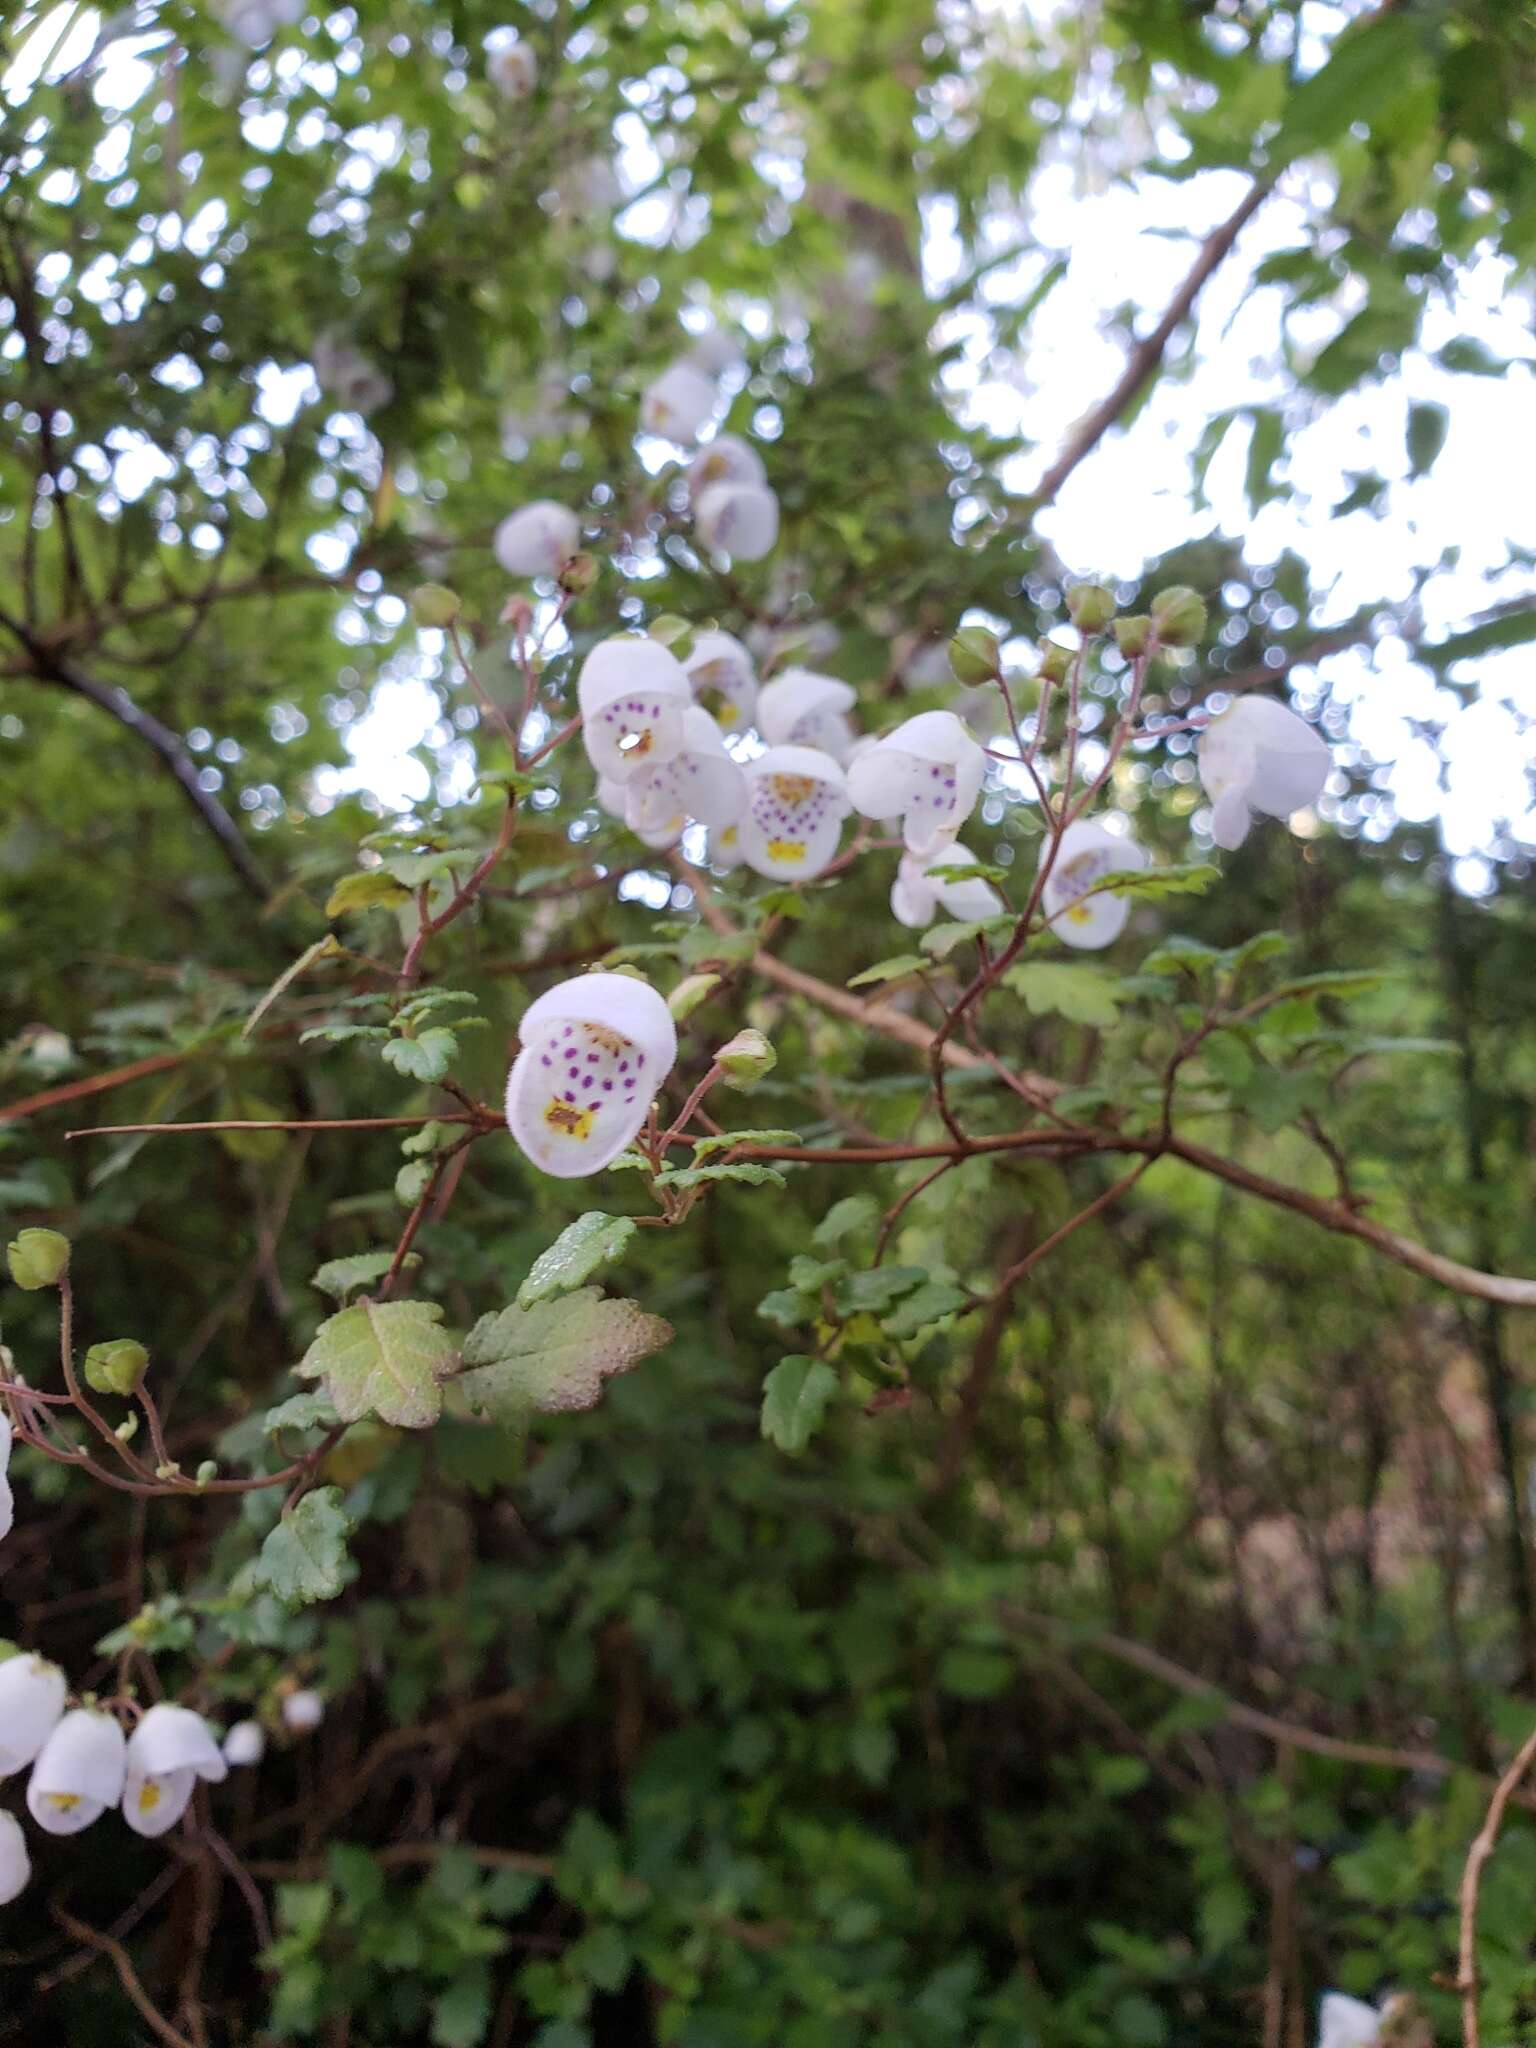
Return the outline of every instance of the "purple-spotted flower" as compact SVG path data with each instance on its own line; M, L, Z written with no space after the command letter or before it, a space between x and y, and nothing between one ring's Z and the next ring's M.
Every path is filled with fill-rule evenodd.
M959 718L946 710L917 714L858 754L848 767L848 791L854 806L869 819L899 819L907 850L920 856L932 853L959 833L974 806L985 772L985 754Z
M739 436L723 431L701 447L690 463L687 472L687 482L690 498L695 502L709 488L722 484L766 486L766 473L762 460L752 445Z
M699 493L694 505L695 529L701 543L708 551L751 563L767 557L778 539L779 507L775 493L764 484L721 482L709 485Z
M159 1702L148 1709L127 1741L121 1811L131 1830L143 1836L156 1837L167 1832L184 1814L199 1779L212 1783L223 1782L229 1766L206 1722L195 1711L176 1705Z
M1081 819L1070 824L1062 834L1042 892L1042 904L1053 933L1072 948L1095 951L1111 944L1121 933L1131 908L1126 898L1110 891L1089 894L1107 875L1143 869L1149 860L1145 850L1128 837L1116 834L1089 820Z
M697 634L683 665L697 703L710 713L725 732L741 733L753 724L757 700L757 683L755 667L749 650L734 636L721 630L708 630Z
M658 641L641 634L615 636L601 642L586 656L578 680L578 701L584 719L583 739L590 761L600 777L623 782L674 757L683 742L683 712L693 700L688 678L677 658Z
M521 1047L507 1080L506 1115L512 1135L533 1164L552 1176L576 1179L603 1169L633 1141L677 1056L676 1028L665 1001L646 983L625 973L597 972L565 981L538 998L525 1013L519 1027Z
M730 757L715 721L701 706L689 705L683 713L683 741L675 756L650 768L638 770L625 781L600 779L598 795L602 805L652 848L673 846L690 819L716 829L739 821L747 803L744 770Z
M850 808L844 774L833 757L807 745L774 745L746 765L748 806L739 828L742 859L757 872L771 879L794 881L815 879L836 856L843 821Z
M832 756L839 764L846 764L856 738L848 715L856 702L856 692L845 682L805 668L790 668L759 691L756 717L761 735L770 747L795 746L814 748Z

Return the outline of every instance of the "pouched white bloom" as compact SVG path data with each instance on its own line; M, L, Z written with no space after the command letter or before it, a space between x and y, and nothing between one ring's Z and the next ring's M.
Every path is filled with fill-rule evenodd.
M723 431L698 450L686 471L689 495L694 500L711 487L722 484L765 486L767 481L764 465L756 450L740 436Z
M324 1719L325 1707L322 1695L314 1689L301 1688L286 1695L282 1701L281 1712L285 1726L294 1733L308 1733L319 1727Z
M1340 1992L1328 1992L1320 1999L1318 2048L1374 2048L1380 2039L1383 2015L1374 2006Z
M842 823L850 808L843 771L831 756L807 745L773 745L747 765L748 808L739 828L742 857L755 871L773 880L812 880L828 866L837 852Z
M388 403L394 391L393 381L334 329L316 335L311 348L311 360L320 388L345 411L366 415Z
M56 1665L35 1655L19 1654L0 1663L0 1777L12 1775L33 1762L63 1716L68 1688L63 1671Z
M684 359L707 375L717 378L734 369L742 360L741 346L735 337L722 328L710 327L692 339Z
M509 575L523 577L554 576L580 547L580 521L574 512L557 502L537 499L506 516L497 526L493 544L497 562Z
M710 831L707 840L707 855L711 865L728 872L742 866L745 860L740 824L732 823L719 829Z
M523 1151L538 1168L559 1178L581 1177L605 1168L635 1137L677 1056L676 1028L665 1002L649 985L627 974L599 972L566 980L533 1002L518 1026L521 1047L507 1080L506 1112L509 1129Z
M206 1722L190 1708L160 1702L147 1710L127 1742L122 1810L129 1827L142 1836L157 1837L167 1832L184 1814L199 1778L211 1783L223 1782L229 1766Z
M730 757L714 719L700 706L690 705L683 711L683 739L678 751L671 759L637 771L623 782L600 778L598 799L611 814L619 818L648 845L659 849L675 844L690 819L716 829L739 821L746 807L746 784L742 768Z
M953 712L931 711L909 718L849 763L848 792L855 807L870 819L900 819L903 837L909 851L924 856L949 840L961 829L976 803L985 771L984 751Z
M711 714L725 732L740 733L752 726L757 702L756 670L749 651L736 637L723 631L713 630L698 634L683 665L697 703Z
M1086 893L1107 875L1145 868L1149 859L1144 849L1134 842L1084 818L1071 823L1062 835L1042 895L1043 908L1056 936L1075 949L1096 950L1108 946L1121 934L1131 907L1127 898L1108 891L1090 895Z
M505 41L487 53L486 72L491 84L502 97L510 102L522 101L531 95L537 83L538 67L536 55L529 45L520 40Z
M222 1751L225 1762L231 1767L250 1767L259 1764L265 1753L266 1735L262 1725L254 1719L246 1719L234 1724L225 1735Z
M15 1816L0 1809L0 1906L8 1905L16 1899L25 1888L31 1877L31 1864L23 1831Z
M1318 730L1274 698L1243 695L1210 723L1199 740L1197 755L1200 779L1212 802L1212 833L1217 845L1230 851L1243 844L1255 811L1283 819L1317 800L1332 766L1328 746Z
M759 561L770 553L777 540L779 527L779 505L775 494L764 485L725 482L710 485L699 494L694 506L696 533L702 545L712 552L724 554L743 561Z
M682 360L672 365L647 387L641 398L640 423L645 432L682 444L693 442L717 411L718 395L714 381L691 363Z
M614 636L599 643L586 657L578 677L578 700L583 719L583 740L589 758L600 777L624 781L675 757L683 741L683 713L692 701L692 692L681 662L658 641L643 634Z
M908 852L902 856L891 892L891 911L900 923L912 929L928 925L941 908L950 918L967 921L984 919L1000 913L1006 907L995 889L981 876L949 881L931 870L974 865L976 857L958 842L943 844L925 856Z
M301 20L306 9L307 0L216 0L215 10L224 27L231 35L251 48L260 48L274 37L282 27L289 26Z
M856 738L847 714L856 702L856 692L844 681L796 666L761 688L757 708L758 728L769 746L795 745L815 748L832 756L840 765L847 762Z
M126 1769L126 1741L117 1720L103 1711L76 1708L65 1715L46 1740L33 1767L27 1790L27 1807L37 1824L52 1835L72 1835L93 1824L108 1807L116 1805L122 1796Z
M14 1520L14 1497L8 1477L8 1468L12 1446L12 1426L8 1418L0 1413L0 1540L10 1533Z

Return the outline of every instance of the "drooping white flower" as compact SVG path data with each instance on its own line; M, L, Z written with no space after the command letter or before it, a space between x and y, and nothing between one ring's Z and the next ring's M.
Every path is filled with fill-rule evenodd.
M0 1906L8 1905L16 1899L25 1888L31 1876L31 1864L23 1831L15 1817L8 1811L0 1810Z
M58 1666L37 1656L18 1654L0 1663L0 1777L12 1775L33 1762L64 1714L67 1691L65 1676Z
M215 0L215 11L228 33L252 49L260 48L274 37L282 27L289 26L301 20L306 9L307 0Z
M582 741L598 775L621 781L673 758L682 744L684 711L693 700L688 678L677 658L658 641L643 634L614 636L599 643L585 658L578 680L578 701L584 720Z
M294 1733L308 1733L319 1727L324 1719L325 1705L322 1695L315 1689L301 1688L286 1695L282 1701L281 1712L285 1726Z
M1212 802L1212 833L1217 845L1230 851L1241 845L1251 825L1253 811L1283 819L1317 800L1332 766L1329 750L1319 731L1276 699L1243 695L1210 723L1199 740L1197 756L1200 779Z
M167 1832L185 1814L198 1778L215 1784L227 1776L227 1762L205 1721L190 1708L159 1702L146 1712L127 1741L122 1809L127 1824L138 1834L154 1838Z
M795 745L815 748L832 756L840 764L846 763L854 743L854 730L847 715L856 702L856 693L847 683L811 670L792 667L760 690L757 708L758 729L769 746Z
M744 438L723 431L701 447L690 463L687 472L687 483L690 496L695 502L708 488L722 484L765 486L767 480L764 465L756 450Z
M13 1432L9 1418L0 1413L0 1540L10 1533L14 1520L14 1498L8 1475L8 1469L12 1446Z
M737 339L726 330L713 325L692 338L685 359L707 375L718 378L733 370L742 360L742 349Z
M574 511L554 501L536 500L511 513L497 525L493 544L497 562L510 576L554 576L580 547L580 522Z
M535 89L538 73L537 57L531 47L520 39L502 41L488 52L486 62L487 77L497 92L510 103L527 99Z
M636 772L623 782L600 779L598 800L647 844L661 849L675 844L690 819L716 829L739 821L747 803L744 770L730 757L715 721L701 706L689 705L683 713L683 740L678 752L668 760Z
M266 1749L266 1733L259 1721L247 1718L234 1724L225 1735L222 1751L225 1762L231 1767L251 1767L260 1763Z
M775 494L763 484L721 482L709 485L700 492L694 504L695 526L698 538L706 549L744 561L759 561L770 553L778 538L779 506Z
M47 1832L58 1835L72 1835L93 1824L108 1807L116 1805L122 1796L126 1769L126 1742L120 1726L110 1714L97 1710L78 1708L66 1713L46 1740L33 1767L27 1790L27 1806L35 1822Z
M947 711L930 711L908 719L849 763L848 792L857 810L871 819L900 819L904 841L911 852L924 856L959 833L974 806L985 772L985 754L958 717Z
M1062 835L1042 893L1042 905L1054 934L1075 949L1096 950L1109 945L1120 935L1129 915L1129 900L1112 892L1086 893L1107 875L1145 868L1149 857L1135 841L1084 818L1071 823Z
M521 1047L507 1080L506 1115L513 1137L534 1165L555 1177L578 1178L603 1169L634 1139L677 1056L676 1027L664 1001L649 985L627 974L599 972L567 980L537 999L525 1013L519 1027Z
M748 650L735 636L723 631L711 630L698 634L683 665L697 703L710 713L726 732L739 733L752 726L757 702L757 683L754 663Z
M655 379L642 394L639 420L644 431L683 445L693 442L715 414L719 400L714 381L692 363L680 360Z
M334 399L342 410L367 415L388 403L394 392L393 382L341 334L334 330L328 330L315 337L311 347L311 359L317 380L323 392Z
M1327 1992L1320 2001L1318 2048L1374 2048L1380 2039L1383 2015L1376 2007L1340 1992Z
M957 842L942 844L924 856L908 852L902 856L891 892L891 912L902 925L915 929L928 925L941 908L951 918L967 921L984 919L1000 913L1006 907L995 889L981 876L949 881L932 870L975 865L975 857Z
M831 756L807 745L773 745L746 766L748 808L739 828L742 857L755 871L773 880L810 880L822 873L836 855L843 821L850 808L843 771Z

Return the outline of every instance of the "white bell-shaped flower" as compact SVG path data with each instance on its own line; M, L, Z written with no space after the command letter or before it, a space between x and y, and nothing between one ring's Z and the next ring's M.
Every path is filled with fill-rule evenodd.
M365 415L387 404L394 391L393 382L342 335L334 330L328 330L315 337L311 347L311 358L317 380L323 392L334 399L342 410Z
M621 781L673 758L683 742L683 713L693 699L688 677L676 657L658 641L642 634L614 636L599 643L585 658L578 680L578 701L584 719L583 740L589 758L598 775Z
M756 450L742 437L723 431L701 448L690 463L687 472L687 484L691 499L695 501L709 488L722 484L765 486L767 481L765 467Z
M198 1779L217 1784L225 1779L229 1765L206 1722L191 1709L161 1702L148 1709L128 1739L122 1809L126 1822L138 1834L154 1838L167 1832L184 1814Z
M23 1830L13 1814L0 1809L0 1907L12 1903L26 1887L31 1875L31 1864Z
M950 918L966 921L983 919L999 914L1006 907L996 890L983 877L973 876L958 880L945 879L942 869L974 865L975 857L956 841L939 846L924 856L908 852L902 856L891 892L891 912L902 925L915 929L928 925L941 908Z
M301 20L306 8L306 0L216 0L214 11L230 34L253 49L261 48L283 28Z
M739 828L742 857L755 871L773 880L810 881L823 872L836 855L843 821L850 808L843 771L831 756L807 745L773 746L747 764L748 808Z
M856 692L845 682L798 666L790 669L760 689L757 707L758 728L769 746L810 746L832 756L840 765L847 762L856 737L848 716L856 701Z
M700 492L694 504L695 528L701 544L710 551L751 563L768 556L777 541L779 526L779 505L775 494L766 485L723 482L710 485Z
M746 807L746 785L743 770L729 755L719 730L707 710L691 704L683 712L683 740L678 752L670 759L634 772L623 785L604 780L599 787L600 801L651 847L664 847L674 844L690 819L715 828L739 821ZM623 809L616 810L612 799L618 795Z
M1375 2048L1380 2039L1383 2015L1372 2005L1343 1993L1327 1992L1320 2001L1318 2048Z
M1199 740L1197 758L1201 781L1212 802L1212 833L1217 845L1230 851L1241 845L1251 825L1253 811L1283 819L1317 800L1332 766L1328 746L1316 728L1280 702L1264 696L1240 696L1208 725Z
M46 1740L32 1770L27 1789L27 1806L36 1824L54 1835L73 1835L94 1823L108 1807L116 1805L122 1797L126 1770L126 1742L120 1726L109 1713L78 1707L65 1715Z
M693 337L684 359L712 377L720 377L735 369L743 361L743 351L737 339L725 329L713 325Z
M535 89L538 73L537 57L531 47L521 40L502 41L487 53L486 74L494 89L508 102L517 102L527 99Z
M258 1720L247 1718L236 1723L227 1731L222 1746L222 1753L226 1764L232 1768L253 1767L261 1762L266 1750L266 1732Z
M675 363L648 386L641 397L640 422L645 432L682 444L692 443L713 417L719 400L715 381L687 360Z
M8 1475L13 1435L12 1426L8 1418L0 1413L0 1540L10 1533L14 1520L14 1498Z
M507 1080L506 1117L516 1142L535 1165L555 1177L578 1178L605 1168L634 1139L677 1056L676 1028L665 1001L647 984L627 974L597 972L565 981L533 1002L519 1025L521 1047Z
M1112 892L1087 893L1108 875L1145 868L1149 859L1144 849L1127 837L1118 835L1089 820L1080 818L1068 826L1062 835L1042 893L1042 905L1054 934L1075 949L1096 950L1108 946L1120 935L1129 915L1129 900Z
M68 1691L64 1674L58 1666L42 1658L22 1653L0 1662L0 1777L12 1775L33 1762L63 1716Z
M697 703L712 715L723 730L733 733L745 732L753 723L758 698L755 665L747 648L731 634L717 630L699 632L683 665Z
M324 1719L325 1705L322 1695L315 1689L301 1688L288 1693L282 1701L281 1712L284 1724L291 1732L308 1733L319 1727Z
M911 853L926 855L958 834L974 807L985 772L985 754L958 717L948 711L930 711L911 717L849 763L848 790L854 806L869 819L900 819L904 841Z
M493 545L497 561L509 575L520 577L555 576L580 547L580 522L574 511L554 501L536 500L506 516L496 528Z

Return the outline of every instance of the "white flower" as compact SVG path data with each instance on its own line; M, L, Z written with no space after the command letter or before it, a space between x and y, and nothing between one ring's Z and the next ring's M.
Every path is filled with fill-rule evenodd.
M14 1520L14 1501L12 1489L8 1477L8 1467L11 1453L13 1433L9 1418L0 1413L0 1540L10 1533Z
M521 40L504 41L487 53L486 72L491 84L504 99L514 103L528 98L535 88L538 74L537 58L530 46Z
M684 360L711 377L719 377L735 369L742 360L742 350L736 338L720 327L711 327L693 337Z
M222 1782L227 1774L227 1763L206 1722L191 1709L161 1702L148 1709L127 1741L122 1813L129 1826L141 1836L156 1837L167 1832L183 1816L199 1778L211 1783Z
M497 561L510 576L555 576L563 565L578 551L580 544L580 523L574 511L554 501L536 500L506 516L496 528L493 545Z
M770 746L794 745L816 748L845 764L854 744L854 732L847 715L856 702L856 692L845 682L804 668L791 668L760 690L757 709L759 731Z
M261 1724L253 1719L246 1719L234 1724L225 1735L222 1751L225 1762L231 1767L249 1767L260 1763L265 1752L266 1734Z
M744 438L722 431L700 449L690 462L687 472L687 483L690 497L694 500L711 487L723 484L765 486L767 481L764 465L756 450Z
M613 636L597 644L586 657L578 677L578 700L583 719L583 741L592 766L600 776L619 781L673 758L682 744L684 711L693 700L688 678L679 660L658 641L643 634Z
M336 330L329 330L316 336L312 345L311 356L316 378L323 392L333 397L343 410L365 415L387 404L394 391L393 382Z
M307 0L215 0L215 11L229 33L252 48L259 48L272 39L280 28L299 22L306 10Z
M677 1056L676 1027L664 1001L649 985L627 974L599 972L566 980L533 1002L519 1025L521 1048L508 1076L506 1118L516 1141L536 1167L559 1178L583 1177L607 1166L635 1137Z
M985 753L953 712L931 711L911 717L849 764L848 792L856 809L872 819L901 819L903 837L910 852L925 856L959 832L973 809L985 772Z
M712 484L701 492L694 505L696 533L702 545L711 551L749 562L763 559L777 542L780 512L776 495L765 486L724 482Z
M22 1653L0 1662L0 1777L10 1776L32 1763L64 1714L67 1689L64 1674L56 1664Z
M683 444L693 442L717 411L718 393L713 380L686 360L674 364L645 389L640 403L640 422L644 431Z
M1042 894L1043 907L1054 934L1075 949L1096 950L1111 944L1121 933L1131 908L1127 899L1110 891L1087 895L1096 883L1112 873L1143 869L1149 860L1145 850L1133 841L1082 818L1069 825L1061 836Z
M1339 1992L1328 1992L1320 1999L1318 2048L1374 2048L1380 2039L1382 2015L1374 2006Z
M891 892L891 912L902 925L915 929L929 924L940 908L951 918L967 921L984 919L1000 913L1005 907L1001 897L985 879L977 876L951 882L931 870L974 865L975 857L960 843L943 843L924 857L910 852L902 856Z
M25 1888L31 1877L31 1864L23 1831L15 1817L8 1811L0 1810L0 1906L8 1905L16 1899Z
M1200 779L1212 801L1212 833L1217 845L1229 851L1242 845L1256 811L1281 819L1314 802L1321 792L1332 765L1327 743L1313 726L1278 701L1262 696L1241 696L1206 728L1197 746Z
M599 780L599 801L647 844L659 848L673 846L690 819L716 829L739 821L747 804L744 772L728 753L716 723L702 707L690 704L683 713L683 741L673 758L632 774L627 781Z
M740 824L733 823L709 832L707 840L707 853L710 863L728 873L743 865L745 859Z
M281 1712L285 1726L291 1731L298 1733L310 1732L319 1727L324 1718L325 1706L321 1694L314 1689L301 1688L286 1695L282 1701Z
M33 1767L27 1790L27 1806L33 1818L47 1833L70 1836L93 1824L108 1807L117 1804L123 1794L126 1766L126 1742L116 1719L102 1711L78 1708L66 1714L49 1735Z
M845 780L839 764L829 755L806 745L775 745L747 764L748 810L739 827L742 857L755 871L771 879L810 880L822 873L836 855L843 820L850 809Z
M743 732L753 724L757 701L757 682L754 664L747 648L731 634L717 630L699 632L683 665L696 701L728 732Z

